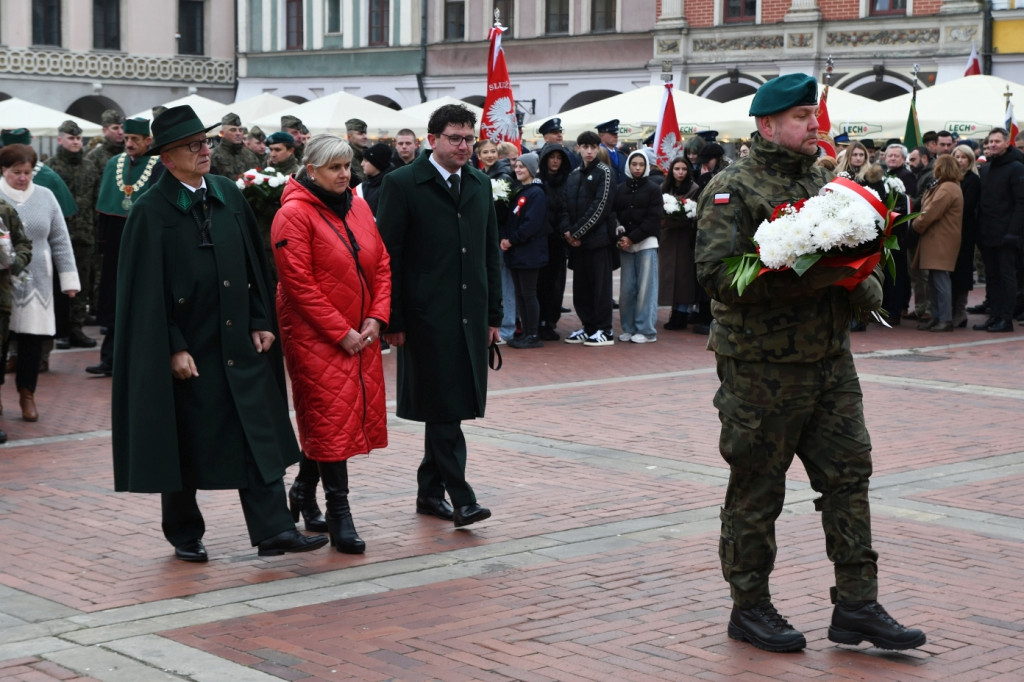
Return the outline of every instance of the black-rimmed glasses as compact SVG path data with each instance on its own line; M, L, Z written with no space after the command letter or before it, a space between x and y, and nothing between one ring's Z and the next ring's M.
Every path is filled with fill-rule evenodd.
M172 151L181 148L186 148L191 153L198 154L203 147L209 148L212 147L212 139L208 138L203 140L199 140L188 143L175 146L168 149L165 151Z
M472 135L463 136L446 134L447 133L440 133L441 136L447 139L452 146L457 147L464 143L468 146L472 147L476 140L476 136Z

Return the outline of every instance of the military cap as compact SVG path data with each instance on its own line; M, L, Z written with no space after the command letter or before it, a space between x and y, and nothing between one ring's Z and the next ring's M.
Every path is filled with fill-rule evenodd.
M302 121L297 117L290 115L285 115L281 117L281 126L282 130L289 129L298 129L302 125Z
M700 131L695 134L707 143L713 143L717 141L717 136L719 132L715 130L709 130L705 131Z
M105 127L111 125L123 123L124 119L123 115L116 110L109 109L102 112L101 117L101 125Z
M295 143L294 137L287 132L279 131L267 136L266 143L270 145L278 143L282 143L290 148L294 148Z
M267 139L265 134L258 126L254 126L247 132L248 136L263 142Z
M309 135L310 132L308 128L305 124L300 122L300 123L297 129L298 129L301 134L305 135Z
M72 120L66 120L58 127L58 132L74 136L82 135L82 130L76 122Z
M799 73L795 73L777 77L762 85L755 94L750 106L749 115L756 117L775 114L796 106L818 105L817 92L817 81L811 76Z
M222 118L220 124L223 126L241 126L241 120L238 114L234 113L226 113Z
M386 171L390 166L392 155L392 150L390 146L384 143L376 143L363 152L363 158L368 161L380 171Z
M563 130L560 118L556 117L543 122L538 130L541 135L545 135L549 133L558 132L562 132Z
M614 119L595 126L598 133L612 133L617 135L619 130L619 119Z
M0 131L0 142L4 146L15 144L22 144L27 145L31 144L32 137L30 131L26 128L20 128L11 130L7 129Z
M850 139L848 133L842 133L835 136L834 140L836 144L845 145L850 145Z
M922 143L936 142L938 138L938 135L936 131L926 131L922 136Z
M367 131L367 126L366 122L360 119L356 118L352 118L346 121L346 130L364 133Z
M651 133L650 135L645 138L642 143L645 147L650 147L654 145L655 134Z
M153 121L153 141L147 153L151 155L159 154L163 147L201 132L205 132L217 126L217 124L207 126L203 124L190 106L186 105L181 105L168 109ZM145 124L146 134L149 134L149 122L144 119L129 119L125 124L127 134L129 122L140 121Z
M152 107L151 112L152 110L152 115L153 119L154 119L161 114L167 110L167 107L163 105L159 105Z
M130 119L126 119L123 124L123 129L125 134L134 134L146 137L150 137L150 121L143 118L134 118Z

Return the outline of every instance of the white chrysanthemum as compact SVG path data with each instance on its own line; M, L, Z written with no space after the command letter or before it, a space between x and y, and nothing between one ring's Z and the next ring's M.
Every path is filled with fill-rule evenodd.
M276 175L268 177L267 182L269 186L274 188L278 187L284 183L286 179L283 175Z
M676 197L668 193L663 193L663 205L665 214L674 214L680 211L682 207L680 203Z
M683 202L683 207L686 217L691 219L696 217L698 205L694 200L690 199L685 199Z
M244 189L246 186L245 181L240 177L236 182L236 186L240 189Z

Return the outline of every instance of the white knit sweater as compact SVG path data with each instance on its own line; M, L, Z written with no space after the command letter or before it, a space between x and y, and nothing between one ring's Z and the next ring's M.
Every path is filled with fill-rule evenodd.
M33 184L30 192L15 191L4 181L0 179L0 196L15 208L32 243L32 257L28 267L31 278L27 284L14 282L14 303L10 323L11 331L29 334L51 336L56 333L53 294L53 269L56 264L62 291L77 290L81 288L69 234L57 200L49 189Z

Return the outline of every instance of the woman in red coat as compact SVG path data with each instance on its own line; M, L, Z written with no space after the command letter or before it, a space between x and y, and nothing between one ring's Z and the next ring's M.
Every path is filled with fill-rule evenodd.
M306 456L317 463L326 495L326 521L331 542L341 553L363 553L365 545L356 532L348 501L347 458L387 446L384 382L379 337L389 317L391 286L390 260L367 203L350 191L352 149L344 139L328 134L315 136L306 143L302 168L284 189L281 208L274 219L271 236L278 276L277 308L286 366L290 376L301 444ZM304 481L299 498L314 500L316 481Z

